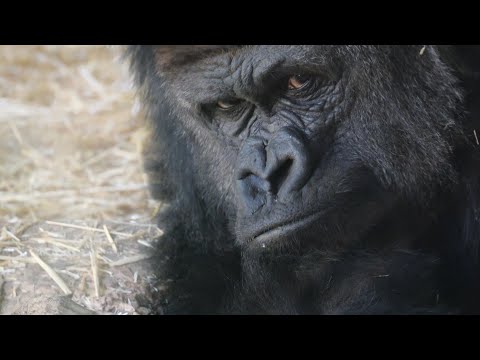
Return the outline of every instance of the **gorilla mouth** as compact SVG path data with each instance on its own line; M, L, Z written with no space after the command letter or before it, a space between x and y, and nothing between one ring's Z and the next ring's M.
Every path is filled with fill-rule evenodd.
M279 223L273 224L259 231L252 237L252 241L264 243L276 240L285 237L289 236L297 232L306 228L315 222L320 218L322 212L315 212L315 213L291 220L284 221Z

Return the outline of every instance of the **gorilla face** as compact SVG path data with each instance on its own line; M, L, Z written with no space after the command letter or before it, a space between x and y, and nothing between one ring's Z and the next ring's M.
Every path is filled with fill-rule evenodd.
M456 119L462 95L458 89L456 81L435 47L429 47L423 52L419 46L162 46L155 48L155 67L162 80L160 87L170 108L169 121L179 124L183 135L189 139L192 173L195 178L195 191L219 208L225 217L237 243L244 247L280 248L297 246L321 248L356 244L374 226L380 224L401 208L428 208L434 195L455 183L457 176L452 164L455 147L461 140L461 130Z
M159 223L165 233L159 245L159 279L172 279L161 299L162 313L278 313L287 314L412 313L479 312L480 236L480 159L474 134L479 134L479 74L480 46L318 46L138 45L126 50L154 131L144 161L153 195L169 205L159 215Z

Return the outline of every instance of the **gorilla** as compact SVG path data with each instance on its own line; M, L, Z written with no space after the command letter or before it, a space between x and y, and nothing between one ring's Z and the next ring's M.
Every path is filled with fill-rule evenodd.
M175 314L480 314L480 168L479 163L480 111L480 46L460 45L158 45L130 45L124 50L153 131L143 159L152 195L168 205L160 212L158 220L165 232L159 246L158 272L168 285L157 302L159 313Z

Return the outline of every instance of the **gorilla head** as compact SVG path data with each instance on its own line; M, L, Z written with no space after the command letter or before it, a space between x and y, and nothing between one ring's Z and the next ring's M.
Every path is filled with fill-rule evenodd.
M155 131L144 159L154 196L171 204L160 221L168 230L160 252L168 257L166 275L175 278L169 298L171 312L312 313L382 313L476 311L469 304L477 295L478 196L478 176L473 115L476 109L476 47L423 46L173 46L130 46L127 51Z

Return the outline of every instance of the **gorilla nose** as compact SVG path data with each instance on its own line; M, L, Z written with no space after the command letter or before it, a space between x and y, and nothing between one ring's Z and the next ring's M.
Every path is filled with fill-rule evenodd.
M291 193L301 190L310 177L312 167L310 154L301 133L294 128L286 127L277 132L268 143L264 139L257 137L248 138L243 145L238 157L236 178L240 197L245 208L249 210L252 214L264 205L271 199L286 200Z

